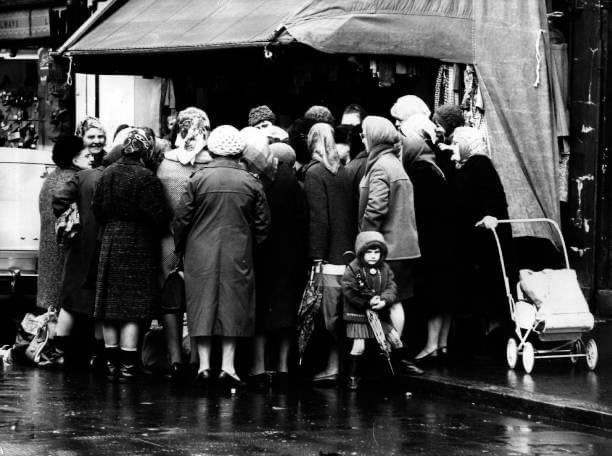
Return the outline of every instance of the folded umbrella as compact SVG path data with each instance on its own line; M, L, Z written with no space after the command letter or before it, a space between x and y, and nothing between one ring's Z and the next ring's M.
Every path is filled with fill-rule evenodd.
M303 294L301 302L298 310L297 319L298 345L299 365L302 365L303 357L315 328L315 318L321 307L323 296L320 268L319 266L313 266L311 270L309 280Z

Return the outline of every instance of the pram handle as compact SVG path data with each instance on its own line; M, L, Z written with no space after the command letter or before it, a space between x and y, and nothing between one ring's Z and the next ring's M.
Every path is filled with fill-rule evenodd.
M541 223L547 223L553 226L554 230L557 234L560 240L562 245L565 263L567 269L570 269L568 254L563 235L558 223L551 219L545 218L534 218L530 219L516 219L498 220L498 224L518 224ZM498 239L497 240L498 246L501 258L503 264L503 255L501 251L501 246ZM494 228L493 230L495 237L498 238L497 233Z

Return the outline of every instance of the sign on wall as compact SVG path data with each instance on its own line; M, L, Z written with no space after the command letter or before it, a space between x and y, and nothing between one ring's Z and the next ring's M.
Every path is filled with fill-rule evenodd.
M42 38L51 36L50 23L50 18L49 9L37 9L35 10L28 10L0 13L0 40L19 40L33 38Z

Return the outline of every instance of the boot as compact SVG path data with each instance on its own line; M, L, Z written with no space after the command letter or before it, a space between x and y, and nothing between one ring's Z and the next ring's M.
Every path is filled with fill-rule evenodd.
M89 360L89 368L95 373L100 373L104 372L105 364L105 352L104 341L96 339L94 345L91 356Z
M122 349L120 355L121 360L120 364L119 373L119 381L124 382L128 382L133 380L137 377L138 371L138 351L127 351Z
M401 375L420 375L424 373L424 371L411 362L405 352L405 348L394 349L391 353L391 360L394 367L395 373Z
M119 367L120 349L117 347L106 347L104 350L104 356L106 360L106 376L109 381L116 381L119 375Z
M348 390L354 391L358 389L361 379L358 374L359 368L360 356L349 355L348 359L346 377L346 381L345 385Z

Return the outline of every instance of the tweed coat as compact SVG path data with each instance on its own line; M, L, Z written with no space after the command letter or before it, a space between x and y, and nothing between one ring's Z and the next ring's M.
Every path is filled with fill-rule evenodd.
M191 336L207 336L248 337L254 334L256 302L253 257L254 244L261 244L266 238L270 222L269 209L261 182L247 171L236 159L218 157L195 173L189 180L176 211L173 225L177 255L184 258L184 270L188 329Z
M196 171L205 165L196 161L193 165L184 165L174 158L171 150L161 163L156 172L157 176L161 181L166 199L168 203L171 217L168 227L161 240L161 269L163 279L167 278L170 272L178 266L179 260L175 253L174 239L172 227L172 219L188 181L189 177Z
M67 246L65 263L62 272L60 303L61 307L71 312L89 317L93 316L95 296L95 286L98 257L98 234L99 226L93 213L92 204L94 190L102 175L102 168L96 168L79 171L74 177L57 190L53 198L53 212L58 216L70 207L75 201L79 210L81 229L78 234Z
M93 210L96 218L101 226L101 243L96 285L96 299L94 315L96 319L124 321L136 321L150 319L155 313L159 289L159 256L161 232L167 227L169 213L161 182L151 171L142 166L140 162L128 157L124 157L104 170L93 197Z
M57 306L59 302L62 268L64 263L65 253L63 248L59 247L56 240L55 227L56 217L53 212L52 203L53 193L72 178L77 171L76 168L61 169L57 168L48 175L44 182L39 195L40 228L38 266L37 291L37 307L46 309L51 305Z

